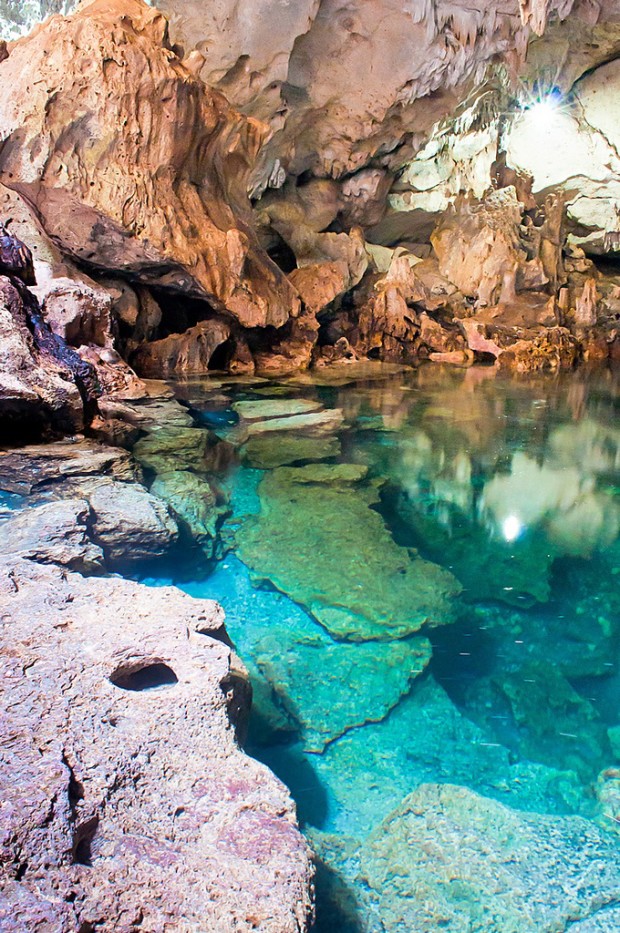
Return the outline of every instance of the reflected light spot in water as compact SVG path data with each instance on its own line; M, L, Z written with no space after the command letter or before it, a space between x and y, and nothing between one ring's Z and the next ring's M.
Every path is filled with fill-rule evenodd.
M523 530L523 526L519 518L515 515L510 515L502 522L502 532L503 536L507 542L511 542L517 539Z

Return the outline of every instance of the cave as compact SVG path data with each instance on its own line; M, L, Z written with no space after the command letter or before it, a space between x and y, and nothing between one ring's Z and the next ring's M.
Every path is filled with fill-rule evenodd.
M620 74L620 0L0 0L0 677L2 702L0 927L2 932L182 930L186 933L461 933L616 933L620 928Z

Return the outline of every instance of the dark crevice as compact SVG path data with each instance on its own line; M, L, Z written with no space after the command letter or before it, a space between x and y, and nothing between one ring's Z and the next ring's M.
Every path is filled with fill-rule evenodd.
M74 863L89 867L92 867L93 861L93 844L99 824L99 817L95 815L77 828L75 834L72 852L72 859Z
M111 682L120 689L132 692L140 692L175 686L179 681L172 668L160 661L143 662L139 665L130 667L121 665L110 677Z

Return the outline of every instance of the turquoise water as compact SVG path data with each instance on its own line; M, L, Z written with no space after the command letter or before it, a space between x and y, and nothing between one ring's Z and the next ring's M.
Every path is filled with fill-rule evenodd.
M482 846L491 868L528 821L551 827L566 866L591 828L615 852L620 800L620 674L617 667L620 626L620 442L618 374L603 371L544 377L502 377L490 368L453 369L429 365L416 372L326 373L278 382L212 379L174 386L199 430L208 432L210 455L201 469L218 492L221 546L161 569L153 583L174 582L193 595L218 599L225 608L228 630L251 673L255 695L248 748L289 786L318 861L318 931L480 930L562 930L580 918L579 907L568 905L562 922L546 913L563 910L568 883L554 892L549 875L560 871L541 860L535 885L542 906L525 918L528 889L509 891L502 915L477 915L487 894L484 878L444 903L447 879L465 882L450 863L431 891L415 883L419 845L415 832L404 843L402 803L428 783L476 792L456 813L454 789L440 816L459 825L480 803L489 820ZM617 930L619 918L611 915L579 930ZM435 867L446 862L446 850L427 856ZM620 873L606 856L620 900Z

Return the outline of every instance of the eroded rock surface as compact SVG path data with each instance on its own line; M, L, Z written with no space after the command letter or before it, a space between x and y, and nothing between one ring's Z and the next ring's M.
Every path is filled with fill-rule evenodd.
M246 218L249 211L243 181L252 167L265 134L261 125L234 112L222 96L208 89L184 67L170 49L165 18L139 0L93 1L68 18L56 17L15 45L7 62L0 66L0 81L6 86L1 115L6 140L0 159L1 179L27 196L35 206L47 231L64 251L101 270L123 273L211 301L247 326L283 325L296 301L295 292L259 246ZM107 180L104 163L114 166L114 185ZM91 139L101 140L101 145L92 147ZM128 128L119 135L119 124ZM159 89L166 87L165 101Z
M258 930L297 933L306 930L311 913L309 893L311 874L307 848L297 829L293 805L285 789L266 768L239 751L231 721L243 724L250 692L243 668L224 641L223 613L216 603L195 599L168 588L152 590L120 579L88 579L23 560L0 564L0 613L4 646L2 684L11 702L2 704L2 744L0 763L3 797L0 819L3 869L0 890L0 926L8 932L98 928L106 931L173 928L182 931Z
M260 485L261 513L247 519L237 535L241 557L257 577L266 577L278 588L306 607L331 635L338 639L355 641L380 640L387 641L416 633L426 624L439 626L453 619L453 601L460 589L454 577L439 566L410 555L407 550L396 545L379 514L370 507L380 501L375 487L359 485L366 471L356 465L340 464L336 466L313 464L305 467L275 469L265 476Z
M381 915L374 915L373 908L363 929L377 931L434 931L440 928L459 933L476 928L492 931L517 931L527 933L575 930L613 931L620 883L620 860L615 838L579 817L555 817L515 811L459 786L427 784L411 795L373 832L361 856L361 874L370 889L370 900ZM394 861L406 866L406 871L393 873Z

